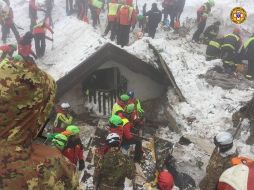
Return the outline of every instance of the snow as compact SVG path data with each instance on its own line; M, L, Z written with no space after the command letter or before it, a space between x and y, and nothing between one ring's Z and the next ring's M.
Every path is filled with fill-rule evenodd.
M146 37L133 43L131 46L123 48L127 51L156 66L153 53L148 47L148 41L160 50L162 56L166 61L174 76L177 84L187 101L182 103L174 101L170 102L178 116L177 120L181 126L182 135L189 137L194 143L186 147L176 144L181 136L170 132L167 128L162 129L156 134L165 139L171 140L179 149L173 154L179 157L179 166L181 170L192 175L198 183L204 174L204 166L208 161L213 145L212 139L218 132L227 130L232 128L231 116L234 111L238 109L241 102L245 102L251 99L254 89L239 90L235 89L231 90L224 90L219 87L212 87L203 79L198 77L201 74L205 74L207 70L215 65L221 65L220 59L206 63L204 55L205 46L194 44L190 42L190 37L172 39L172 32L166 32L159 28L155 39L151 39ZM38 61L40 67L48 72L57 80L74 68L92 54L99 48L110 40L101 37L103 27L94 30L90 25L78 20L75 15L67 17L65 13L65 0L57 0L53 9L54 31L54 43L47 42L46 56ZM221 1L217 0L211 16L208 21L208 24L217 19L222 21L222 34L229 32L237 25L231 23L229 17L229 13L232 8L236 6L243 6L246 10L248 14L248 20L239 27L249 31L244 33L245 37L254 31L253 25L254 17L254 0L241 0L237 1L229 0L225 0ZM28 30L30 22L28 16L28 2L24 0L16 0L11 2L14 11L15 21L17 25L22 26L25 30L20 31L22 35ZM249 134L247 130L248 120L243 125L240 139L236 140L236 145L240 154L254 158L254 149L244 143ZM196 18L196 10L205 0L187 0L183 15L181 19L183 22L187 17L192 18ZM155 0L138 0L139 10L142 10L142 6L146 1L148 10ZM195 165L201 158L204 165L200 171ZM8 42L15 42L12 32ZM192 123L188 123L187 118L196 118ZM175 100L169 92L168 94L168 100ZM43 19L43 14L39 12L39 18ZM105 26L105 14L104 17L102 26ZM190 165L181 165L181 162ZM156 0L160 4L161 1Z

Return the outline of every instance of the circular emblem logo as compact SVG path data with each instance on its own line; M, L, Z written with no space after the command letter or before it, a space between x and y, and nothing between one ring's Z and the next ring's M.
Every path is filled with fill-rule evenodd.
M236 7L232 9L231 12L230 16L232 21L237 24L241 24L246 20L247 16L247 12L241 7Z

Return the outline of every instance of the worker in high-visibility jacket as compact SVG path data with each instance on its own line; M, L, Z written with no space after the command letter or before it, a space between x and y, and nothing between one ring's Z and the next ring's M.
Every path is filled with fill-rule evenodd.
M232 73L235 71L236 67L236 57L238 53L239 48L241 47L242 41L240 35L240 30L239 28L235 28L232 34L225 35L222 40L221 49L221 57L223 62L223 66L226 72L228 73Z
M100 12L104 5L104 1L102 0L89 0L89 5L92 17L93 23L94 24L92 24L94 28L96 28L97 24L100 24L100 20L99 18Z
M254 55L253 57L254 53L254 35L253 33L252 37L251 37L245 42L243 47L241 53L242 60L247 60L248 62L248 68L246 78L253 80L254 76Z
M117 14L117 19L119 30L118 28L117 40L117 44L123 46L121 47L128 45L129 43L129 38L130 28L134 29L135 28L136 20L136 11L132 5L132 0L126 0L125 4L120 7Z
M222 39L215 39L217 38L214 39L209 41L208 46L207 44L206 55L206 60L208 61L220 58L221 50L221 43Z
M214 40L217 36L219 32L220 21L217 21L215 22L211 25L206 28L204 32L204 40L205 44L209 43L210 40Z
M62 103L60 107L56 110L57 114L54 122L54 132L61 132L65 131L66 127L72 124L73 124L73 118L70 113L70 107L69 103Z
M117 33L117 13L120 6L121 5L117 3L117 0L111 0L111 1L108 5L108 23L104 33L104 37L105 36L107 35L110 30L111 32L110 38L113 42L114 41Z
M127 105L130 98L128 95L124 94L120 96L121 97L117 99L115 104L113 105L112 112L112 116L115 115L123 116L122 115L122 114L124 110L126 105Z

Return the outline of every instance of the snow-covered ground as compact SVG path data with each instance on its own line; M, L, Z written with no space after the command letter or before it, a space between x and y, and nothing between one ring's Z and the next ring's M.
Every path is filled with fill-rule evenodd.
M204 174L204 165L201 171L195 165L197 161L202 160L206 165L213 146L212 137L220 131L227 130L232 127L231 117L233 108L238 109L240 102L244 102L250 99L254 91L253 89L239 90L235 89L231 90L224 90L219 87L213 87L207 83L204 79L197 77L201 74L205 74L207 70L215 65L221 64L219 60L210 62L206 62L204 56L205 46L190 43L191 35L184 38L172 38L174 34L159 29L155 39L151 39L146 37L133 43L131 46L124 48L128 51L147 61L153 62L153 55L151 51L148 47L148 41L159 49L163 57L168 64L175 78L177 84L188 101L183 103L175 102L170 102L178 116L178 121L182 127L182 134L190 138L194 143L186 147L176 146L175 156L178 156L179 166L184 172L188 173L195 178L196 182L200 180ZM42 69L46 70L57 80L63 76L93 53L100 47L110 41L101 37L106 24L105 13L102 13L102 25L97 29L93 29L90 25L78 20L75 15L67 17L65 13L65 0L55 0L55 6L53 11L54 29L54 43L47 42L46 56L38 61L39 65ZM246 22L239 27L249 31L244 33L245 40L254 30L254 0L215 0L216 4L208 21L210 23L217 19L222 21L221 34L229 33L235 25L229 19L230 10L236 6L242 6L247 10L248 18ZM23 34L28 30L30 22L28 16L28 2L25 0L16 0L10 2L14 10L15 21L17 25L21 26L25 29L19 32ZM192 18L196 18L196 10L205 0L187 0L183 15L181 19L183 22L187 17ZM236 143L240 154L249 156L254 158L254 151L247 145L244 142L248 134L247 130L243 129L242 136ZM160 130L157 135L176 143L181 136L174 134L165 128ZM139 9L142 10L143 3L147 3L148 10L153 2L157 2L161 6L161 0L138 0ZM186 118L195 118L195 121L189 124ZM8 40L8 42L14 42L13 33ZM181 166L181 163L189 163L188 167ZM43 14L39 13L39 18L43 19ZM244 122L243 128L248 124ZM169 100L171 95L168 92Z

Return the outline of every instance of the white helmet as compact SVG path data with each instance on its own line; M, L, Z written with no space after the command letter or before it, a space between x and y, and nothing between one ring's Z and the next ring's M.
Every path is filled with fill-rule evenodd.
M67 102L61 104L61 108L65 109L70 108L70 104Z
M229 145L233 143L233 137L231 133L227 132L221 132L215 136L215 144L217 144L219 146Z
M107 143L110 144L116 143L120 144L121 138L120 140L120 136L116 133L112 133L108 134L108 135L106 139Z

